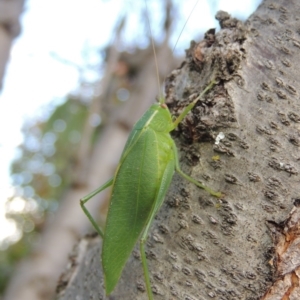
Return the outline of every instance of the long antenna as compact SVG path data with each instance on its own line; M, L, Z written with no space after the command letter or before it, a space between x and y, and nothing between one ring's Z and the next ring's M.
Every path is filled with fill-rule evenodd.
M157 57L155 49L154 38L153 38L151 26L149 16L149 12L147 2L147 0L143 0L145 1L146 13L147 21L150 33L151 38L151 42L155 60L156 73L157 77L157 83L159 94L159 101L162 105L165 101L161 91L160 84L159 72L158 65ZM175 49L186 26L189 20L199 1L200 0L197 0L190 13L179 35L173 48L172 53L174 53Z
M159 101L160 103L164 103L164 98L163 98L160 86L160 80L159 75L158 64L157 57L155 49L154 40L152 33L150 21L149 16L149 12L147 4L147 1L145 0L146 11L147 19L148 24L151 38L151 42L154 55L155 61L156 71L157 79L157 83L159 94Z
M183 26L181 31L179 35L173 48L172 53L174 53L176 47L183 32L183 31L185 28L191 16L199 1L200 0L197 0L187 19Z

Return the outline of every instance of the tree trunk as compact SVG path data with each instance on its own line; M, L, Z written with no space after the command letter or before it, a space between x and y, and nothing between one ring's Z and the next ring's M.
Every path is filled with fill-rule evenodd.
M131 91L130 99L113 111L109 121L101 133L101 137L93 144L93 149L84 146L80 149L74 170L75 182L64 195L58 211L47 220L39 241L33 251L32 255L19 263L4 296L4 300L13 300L17 299L28 300L42 300L53 299L58 279L65 268L69 254L76 242L91 228L90 223L80 208L79 199L86 195L111 177L113 172L117 166L118 161L130 130L136 121L154 101L157 94L157 84L153 53L152 49L144 49L128 57L139 67L141 63L136 61L140 59L144 62L142 68L135 67L136 77L136 84L141 88ZM157 50L158 65L161 78L166 77L170 67L174 69L177 64L168 45L169 34L167 29L165 40ZM110 76L111 80L104 79L101 85L102 95L107 95L112 89L110 85L115 81L117 76L113 73L117 68L120 53L111 49L108 59L106 76ZM87 206L94 215L98 215L99 207L103 207L108 195L104 192L95 197ZM91 115L99 113L99 107L104 101L100 97L93 100ZM82 141L87 144L93 139L89 136ZM82 172L77 172L79 168ZM95 134L90 132L88 134Z
M167 91L167 102L175 114L186 104L190 95L197 95L213 79L217 79L217 84L182 123L174 134L181 156L181 165L184 171L213 189L224 193L223 197L218 200L186 181L176 174L164 203L151 227L147 244L147 254L154 299L300 299L299 276L300 253L299 242L299 196L300 192L299 161L300 132L299 75L300 46L299 27L300 3L296 0L266 0L244 25L222 12L217 13L222 29L216 35L211 29L203 42L191 48L184 64L172 73L168 80ZM138 248L134 252L127 264L117 287L110 297L105 297L100 257L101 242L98 237L89 236L82 239L71 256L68 271L60 278L58 299L147 299Z
M24 0L9 0L11 1L0 0L0 92L3 84L3 77L4 79L6 65L9 58L9 55L12 44L14 38L19 35L20 31L20 26L19 19L22 12L24 4Z

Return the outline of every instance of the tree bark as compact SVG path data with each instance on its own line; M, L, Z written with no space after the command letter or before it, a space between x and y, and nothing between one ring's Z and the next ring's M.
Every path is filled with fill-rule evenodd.
M6 65L9 58L9 55L12 44L13 39L19 35L21 27L19 21L20 16L23 10L24 0L12 0L10 1L0 0L0 92L3 85L3 80L5 73Z
M217 13L222 28L216 35L211 29L203 41L189 49L186 61L169 76L167 87L167 101L174 114L187 104L188 98L198 94L213 79L217 79L217 84L182 123L174 134L181 156L181 163L183 170L213 189L224 193L223 197L218 200L176 175L164 203L151 227L147 244L147 254L153 292L156 299L300 299L299 276L300 253L299 242L299 186L300 139L299 68L300 52L299 21L300 5L298 0L265 0L244 25L224 12ZM138 248L134 251L127 264L117 287L111 296L105 297L100 257L101 242L99 238L90 236L82 239L70 258L69 268L60 280L57 298L61 300L80 298L85 299L147 299Z

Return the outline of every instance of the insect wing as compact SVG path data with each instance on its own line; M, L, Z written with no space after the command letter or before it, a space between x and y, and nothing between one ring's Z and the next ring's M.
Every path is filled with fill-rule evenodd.
M131 139L130 151L123 153L121 162L115 176L112 193L106 224L102 253L102 263L105 276L106 291L108 295L114 288L118 281L124 266L138 239L146 224L153 207L156 197L157 190L161 176L161 169L159 168L158 151L159 146L157 136L153 129L142 129L142 133L136 133L136 138Z

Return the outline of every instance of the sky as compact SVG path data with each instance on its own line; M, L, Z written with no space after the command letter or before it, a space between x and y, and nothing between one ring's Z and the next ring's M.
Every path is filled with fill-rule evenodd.
M27 0L24 12L21 18L22 33L14 42L7 67L3 90L0 94L0 233L0 243L9 236L13 242L21 237L16 230L14 222L5 218L5 205L7 198L13 195L14 191L9 174L9 166L14 157L18 154L16 148L24 139L21 131L23 123L47 117L47 109L50 103L58 105L64 101L66 95L77 89L80 77L79 69L87 63L86 58L83 54L86 49L97 49L102 47L110 41L112 35L111 33L117 18L135 5L145 5L144 1L117 0ZM259 0L246 0L242 1L228 0L215 0L214 10L209 6L207 0L199 0L188 22L183 31L176 49L183 55L184 49L188 47L190 40L194 35L195 30L203 32L208 29L218 26L214 16L217 10L224 9L236 17L246 19L258 6ZM177 28L171 40L171 45L175 44L179 34L187 18L197 1L193 0L186 0L180 10L182 20L177 24ZM138 26L138 17L133 12L129 19L126 39L132 43ZM158 7L155 1L149 1L150 21L154 36L159 36L158 27L153 25L158 22L155 11ZM21 211L24 206L24 202L20 198L13 209ZM89 57L89 63L99 63L99 57L95 55ZM90 73L84 74L91 80L95 80L99 74Z

